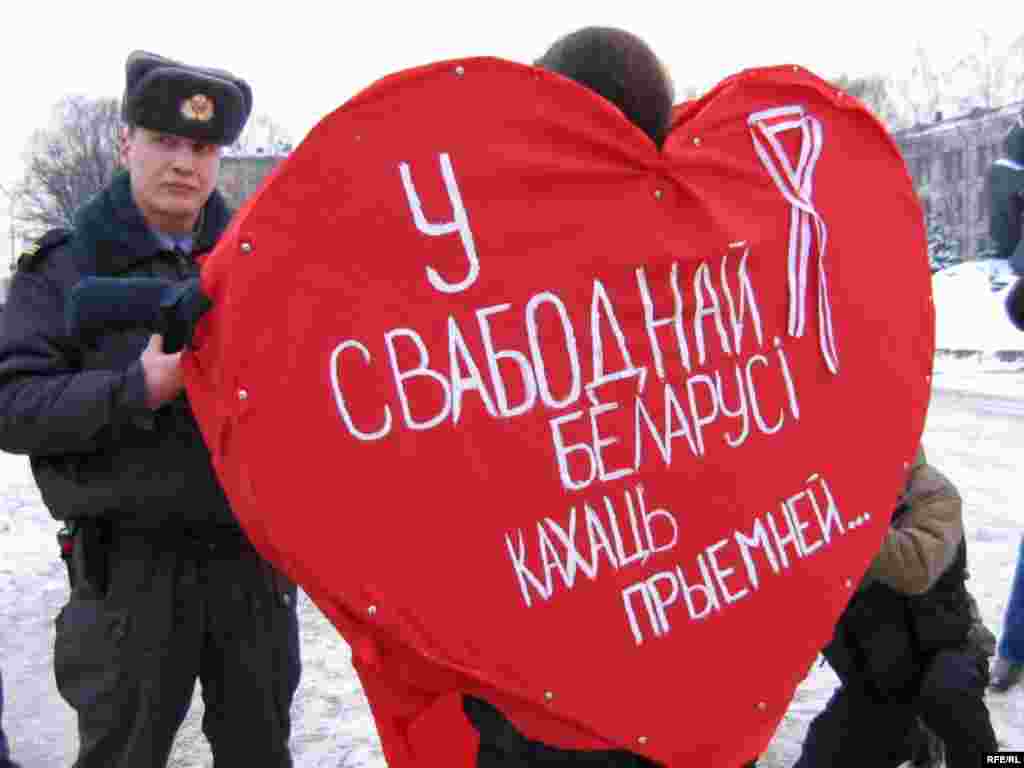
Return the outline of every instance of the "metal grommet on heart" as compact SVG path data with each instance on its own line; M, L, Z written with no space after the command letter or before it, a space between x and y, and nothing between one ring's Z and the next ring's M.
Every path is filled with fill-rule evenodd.
M458 65L455 69L455 74L460 77L462 77L465 73L465 69L462 65Z
M251 242L247 240L241 242L240 248L243 253L251 253L253 250L253 246Z
M701 145L702 141L700 137L694 137L692 141L694 145L699 147Z
M377 612L377 607L374 605L372 605L368 607L368 615L371 617L375 616Z
M240 388L237 393L238 400L243 402L247 400L249 396L249 394L247 390L243 388Z
M654 192L654 196L657 200L661 200L663 198L663 194L664 194L662 189L656 189Z
M554 697L555 697L553 692L549 690L550 691L545 691L544 695L545 701L549 702L553 701Z
M640 745L646 745L649 741L648 737L644 736L640 736L637 740Z

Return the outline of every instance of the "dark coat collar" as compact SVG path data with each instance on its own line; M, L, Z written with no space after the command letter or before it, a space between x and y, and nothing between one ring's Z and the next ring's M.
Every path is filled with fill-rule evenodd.
M130 177L126 172L119 172L105 189L80 208L75 216L73 247L78 268L83 274L118 275L152 258L164 248L148 227L131 194ZM215 189L204 207L201 217L201 228L196 238L193 253L201 253L212 248L228 224L232 213L221 194Z

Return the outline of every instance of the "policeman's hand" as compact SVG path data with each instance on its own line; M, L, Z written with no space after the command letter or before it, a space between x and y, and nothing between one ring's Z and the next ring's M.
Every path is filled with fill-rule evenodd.
M163 337L159 334L153 334L150 339L140 358L146 387L146 404L151 410L155 410L176 397L185 388L181 363L181 352L166 355L163 351Z

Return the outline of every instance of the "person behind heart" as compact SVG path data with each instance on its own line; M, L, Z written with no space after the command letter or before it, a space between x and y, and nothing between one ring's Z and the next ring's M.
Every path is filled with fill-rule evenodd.
M673 83L663 63L642 39L622 29L606 27L585 27L561 37L535 62L535 66L563 75L589 88L616 106L660 148L671 126L674 91ZM623 750L596 751L559 749L528 738L521 734L499 710L481 699L467 695L463 698L463 710L481 737L476 768L506 768L536 764L586 766L617 768L653 768L654 764L642 757Z

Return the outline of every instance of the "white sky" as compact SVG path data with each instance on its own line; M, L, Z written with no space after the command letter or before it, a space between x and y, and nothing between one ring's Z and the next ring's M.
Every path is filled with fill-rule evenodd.
M0 67L5 92L0 110L0 185L8 187L22 177L24 149L33 130L48 125L53 105L68 94L119 97L124 86L124 59L136 47L194 64L228 69L248 80L254 89L254 112L267 114L299 142L315 123L362 88L388 73L433 61L472 55L491 55L531 62L559 35L585 25L621 26L645 38L666 62L678 86L708 87L728 75L749 66L798 63L823 76L909 73L914 47L923 46L936 66L953 61L976 43L982 31L990 35L997 51L1022 32L1002 0L976 0L947 7L945 3L891 0L835 3L830 0L714 0L702 3L643 0L514 0L510 2L449 0L409 3L384 0L357 3L249 2L244 5L218 0L147 3L143 0L90 3L19 0L1 14ZM0 265L10 248L7 200L0 194Z

